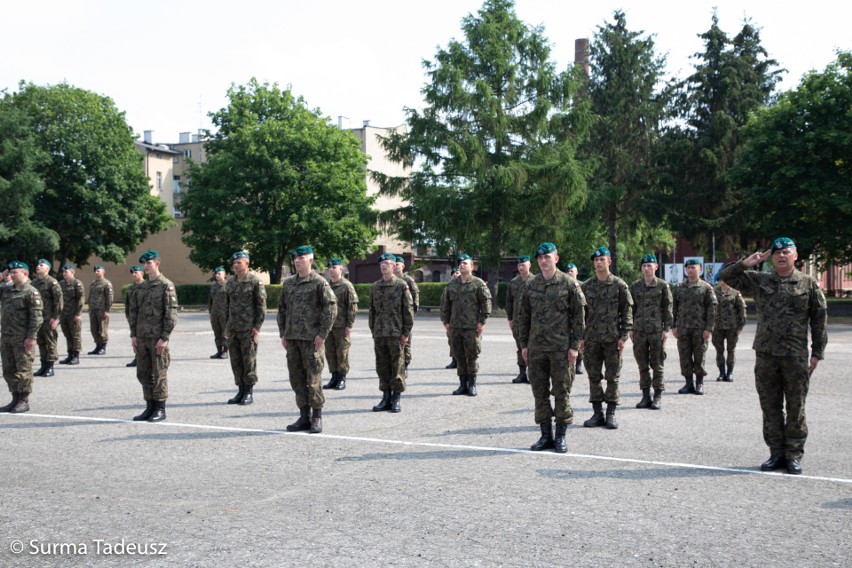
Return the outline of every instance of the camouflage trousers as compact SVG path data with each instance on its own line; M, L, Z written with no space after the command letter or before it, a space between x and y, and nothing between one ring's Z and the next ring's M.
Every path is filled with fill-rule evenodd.
M50 327L50 320L46 320L40 327L37 334L37 342L39 350L40 359L43 361L54 362L58 360L58 348L57 344L58 336L56 329Z
M452 337L450 331L446 331L446 332L449 349L449 356L453 359L455 359L455 356L453 348Z
M728 367L732 367L736 361L735 351L738 340L738 333L737 329L715 329L712 333L712 342L716 351L716 363L718 367L722 367L727 364ZM726 343L727 345L727 357L725 357Z
M253 340L251 331L239 331L229 330L228 348L229 352L229 358L233 374L235 383L238 387L243 386L254 386L257 382L256 365L257 343Z
M322 410L325 400L322 388L322 373L324 366L322 352L314 348L314 340L287 340L287 362L290 384L295 394L297 406L301 411L310 408Z
M162 354L157 353L156 345L159 338L137 338L136 351L137 365L136 370L137 378L142 386L144 400L149 401L165 401L168 397L168 386L167 373L170 362L170 355L168 346L164 349Z
M451 327L450 330L452 350L456 357L457 363L457 376L476 375L478 372L478 357L481 350L481 337L477 335L475 329L460 329Z
M214 335L214 339L217 350L223 350L228 348L227 314L223 313L217 314L213 312L210 316L210 322Z
M68 352L75 352L79 353L82 349L82 326L81 321L76 320L76 316L63 314L60 318L60 325L67 344L67 348Z
M516 347L516 355L517 365L520 367L526 366L527 364L524 360L522 354L522 348L520 342L518 329L518 325L512 325L512 334L515 341Z
M620 396L619 383L622 360L617 341L611 342L586 341L584 353L585 361L585 367L587 371L590 387L590 395L589 402L603 402L620 404ZM601 383L605 379L607 383L605 392Z
M808 356L796 357L782 357L756 352L755 381L763 416L763 434L765 442L771 451L783 451L788 459L801 460L808 433L805 411L806 398L809 390L809 360Z
M349 351L351 344L351 338L345 334L345 327L334 327L330 332L325 341L325 356L328 363L329 371L339 373L346 376L350 370L349 359Z
M413 334L409 333L408 340L403 350L404 367L407 368L412 360L412 353L411 349L412 339L412 335Z
M655 391L665 391L664 365L666 354L662 338L662 332L654 332L650 334L642 332L634 332L633 351L638 366L640 377L640 390L649 389L653 386ZM653 371L653 381L651 373Z
M683 377L688 377L694 374L697 377L703 377L707 375L705 367L705 357L707 349L707 343L703 337L704 329L678 329L679 336L677 340L677 345L679 354L681 373Z
M546 352L540 352L530 349L528 353L528 375L535 402L535 423L540 424L548 422L555 416L557 424L573 424L573 411L570 401L570 394L575 376L574 365L568 364L568 357L566 351ZM554 405L551 407L550 396L554 396Z
M98 344L109 342L108 331L109 319L104 317L105 313L105 310L89 309L90 329L93 339Z
M13 338L3 335L0 339L0 357L2 361L3 376L11 393L28 394L32 392L33 378L32 364L34 356L34 350L27 351L24 347L24 338Z
M384 392L390 391L395 392L404 392L405 389L403 359L403 350L401 344L400 337L374 337L374 347L376 362L376 369L379 379L379 389Z

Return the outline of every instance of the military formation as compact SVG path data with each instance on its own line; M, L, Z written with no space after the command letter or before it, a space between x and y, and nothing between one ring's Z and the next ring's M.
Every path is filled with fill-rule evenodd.
M518 373L511 383L530 385L540 437L529 449L567 453L566 431L575 420L570 395L584 356L593 413L583 426L618 430L616 411L621 402L619 385L623 348L632 341L642 396L636 408L660 410L665 389L664 366L669 332L677 341L684 394L705 394L705 354L711 337L717 355L718 381L732 382L737 340L747 320L743 292L754 298L757 314L755 378L763 416L764 440L771 453L760 469L799 474L808 432L804 408L810 378L824 356L827 334L826 300L815 279L796 270L797 248L790 238L778 238L769 251L755 253L721 270L716 288L701 279L701 264L691 258L685 263L686 279L672 288L656 275L660 267L652 253L641 260L642 277L629 285L610 272L611 252L601 246L590 255L595 274L581 283L574 264L560 272L558 249L546 241L534 251L539 273L532 275L530 256L518 257L518 275L507 286L506 315L515 341ZM327 262L328 280L315 271L313 248L303 245L291 252L295 273L283 282L276 318L299 417L287 430L322 433L323 390L344 390L349 369L349 349L359 301L355 288L343 275L344 261L336 257ZM72 265L63 266L61 282L49 276L51 262L40 259L32 282L26 262L10 262L0 285L2 366L12 399L0 412L27 413L34 376L54 376L58 357L57 326L66 337L68 356L59 363L79 365L81 316L85 293ZM129 325L136 371L146 408L132 420L156 422L166 419L170 336L176 324L178 303L175 287L161 272L158 251L147 251L132 268L125 312ZM250 269L250 253L238 250L231 258L233 275L226 279L224 267L216 268L207 303L217 351L211 358L229 359L238 393L226 403L245 406L253 403L258 339L266 316L266 289L260 277ZM414 315L419 305L419 292L400 257L385 252L378 259L381 276L370 288L368 323L374 344L376 373L382 398L371 410L401 413L401 395L406 389ZM446 330L452 363L460 382L453 395L477 396L478 356L493 301L487 283L476 277L474 259L462 253L441 299L440 316ZM105 354L113 288L98 265L88 298L94 355ZM773 272L750 270L771 257ZM40 368L33 373L34 345L39 347ZM321 384L325 360L332 375L328 383Z

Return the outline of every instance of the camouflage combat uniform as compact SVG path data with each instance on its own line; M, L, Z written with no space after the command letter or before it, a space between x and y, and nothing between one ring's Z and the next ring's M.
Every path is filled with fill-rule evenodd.
M27 280L17 288L11 284L0 285L0 308L2 312L0 319L0 356L2 360L3 375L10 392L26 395L32 392L33 378L32 362L34 357L33 350L27 351L24 346L24 340L28 338L35 340L42 322L42 299L38 290Z
M631 284L630 291L633 301L633 351L640 373L640 389L644 390L653 387L656 392L663 392L665 388L664 365L666 357L665 348L661 333L670 331L673 322L672 295L668 282L655 277L649 286L642 277Z
M227 308L227 280L221 282L215 281L211 284L207 305L211 326L214 333L215 344L218 352L223 352L228 350L228 334L227 323L228 319Z
M716 318L712 336L712 341L716 351L716 362L719 369L732 368L735 364L736 358L735 353L738 337L746 322L746 304L740 292L733 288L729 288L727 292L723 292L721 286L716 285L715 292L717 301ZM725 355L727 345L727 358Z
M136 337L137 378L142 386L144 399L148 401L165 402L168 397L168 387L167 372L170 362L169 345L164 348L162 354L157 354L157 342L161 339L166 342L170 341L170 336L176 324L178 303L175 285L161 274L156 278L144 281L138 285L133 295L128 316L131 337Z
M633 324L631 307L633 302L628 286L623 280L609 273L607 278L602 281L593 276L581 285L586 301L586 324L584 332L584 364L587 370L590 387L590 402L599 404L603 402L617 406L620 402L619 383L622 357L618 347L618 340L626 341ZM602 388L601 382L604 378L607 382L606 391Z
M509 282L506 293L506 310L508 322L513 322L512 328L512 332L516 345L516 353L517 365L522 369L526 367L526 363L523 359L522 354L522 348L518 331L517 318L520 309L523 290L526 283L533 277L530 273L525 280L521 275L515 277Z
M707 344L703 336L704 330L712 332L715 323L716 297L712 286L700 279L693 284L686 280L674 287L673 294L673 329L677 329L678 334L677 343L680 362L681 373L689 382L693 374L700 383L706 375L705 360Z
M233 275L227 280L227 315L228 347L235 384L241 388L251 387L257 383L256 363L257 343L253 338L252 329L260 330L264 322L266 314L266 293L265 286L255 272L249 271L243 279Z
M756 353L755 380L763 415L763 433L766 444L773 452L782 451L787 459L801 460L808 431L805 413L805 404L809 386L809 356L822 360L827 340L827 307L824 295L815 279L797 270L784 279L775 273L763 273L750 270L740 261L721 270L719 278L735 288L753 297L757 308L757 328L753 346ZM809 327L811 336L811 349L809 354L807 344Z
M60 318L60 324L67 343L67 349L69 354L74 353L79 354L82 348L82 333L81 331L82 323L76 319L82 312L85 296L84 286L80 280L75 278L69 282L63 278L60 282L63 298L63 307Z
M89 289L88 296L90 328L95 344L100 345L108 343L109 338L108 329L109 320L104 317L110 310L114 298L113 287L110 281L105 278L100 280L94 279L91 283Z
M54 362L58 360L57 330L50 325L51 319L59 322L63 307L63 299L61 286L55 278L48 275L44 279L36 277L31 283L39 292L42 299L43 309L43 322L39 329L37 340L41 362Z
M376 370L379 377L379 389L384 392L402 393L405 389L404 374L404 362L401 344L401 337L410 335L413 324L413 302L409 289L404 281L395 276L387 281L381 279L372 284L369 313L369 326L373 337L376 360Z
M414 314L419 310L419 289L414 278L404 272L400 278L404 280L409 289L412 299L412 307ZM404 348L404 366L407 370L412 358L412 339L410 334L408 340Z
M342 277L336 282L328 282L336 298L337 308L336 316L334 323L325 343L325 354L329 367L329 371L346 376L350 369L348 356L351 343L351 338L344 332L347 328L351 329L354 325L357 312L359 299L352 283L348 280Z
M478 277L472 276L468 282L463 282L460 276L449 283L441 308L441 319L444 324L449 324L453 350L457 360L457 373L459 377L474 376L478 373L478 357L481 350L481 336L476 333L477 324L484 325L491 312L491 295L486 283Z

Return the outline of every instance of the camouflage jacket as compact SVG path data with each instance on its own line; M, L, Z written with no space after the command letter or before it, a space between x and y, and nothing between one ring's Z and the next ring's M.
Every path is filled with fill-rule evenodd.
M168 341L176 323L178 303L174 284L161 274L157 278L140 283L133 296L128 320L130 328L131 337L147 339L161 339Z
M40 292L27 280L21 286L17 288L11 284L0 286L0 309L3 313L0 317L0 325L4 339L18 339L35 338L38 331L43 322L42 313L42 301Z
M63 278L60 282L60 287L62 291L63 299L63 306L62 315L67 317L81 315L85 298L84 287L81 281L75 278L70 283Z
M412 297L412 305L414 312L417 312L419 308L419 289L415 280L409 275L404 273L401 278L405 281L409 289L410 293Z
M582 288L586 302L584 341L614 342L620 339L626 340L633 325L631 306L633 302L628 286L622 279L610 274L605 281L600 281L594 276L583 283Z
M208 297L207 308L210 315L226 315L228 306L227 297L227 280L222 282L215 281L211 285Z
M716 285L715 292L717 302L715 326L714 329L721 330L736 329L739 333L743 328L746 321L746 303L741 294L738 290L729 287L728 292L723 292L720 286Z
M113 302L114 296L113 291L113 287L110 281L105 278L101 280L94 279L90 285L88 295L89 310L98 310L109 311Z
M567 351L569 349L577 350L585 328L584 313L585 299L581 284L558 269L553 278L547 281L541 273L527 279L520 300L515 322L521 347L536 351L545 352Z
M408 287L404 281L395 276L387 281L381 279L373 283L371 290L369 313L369 326L373 337L394 337L409 336L413 325L413 310L411 294Z
M63 300L62 289L58 281L54 278L48 275L43 280L37 277L31 281L31 285L38 290L42 299L43 311L43 321L58 320L63 309Z
M755 351L777 356L807 356L808 327L811 334L811 356L823 359L825 346L827 342L827 307L825 297L815 279L796 270L789 277L783 278L774 273L766 273L749 270L740 261L721 270L719 277L731 286L753 297L757 308L757 328L753 346Z
M127 290L125 305L125 315L129 322L130 313L130 309L136 293L141 285L144 284L144 281L139 283L131 283Z
M673 308L674 328L693 329L712 331L714 327L717 300L712 286L700 278L695 284L691 284L686 280L675 286L673 293Z
M513 278L509 283L506 292L506 308L507 318L510 322L517 318L518 313L523 290L525 285L533 276L530 274L525 281L520 275Z
M254 271L249 271L244 279L239 279L235 274L229 278L227 284L227 327L228 331L246 332L255 329L260 329L264 322L266 314L266 291L263 283Z
M633 329L635 333L651 334L667 332L671 329L673 321L672 302L672 293L667 281L655 277L651 285L647 285L642 277L630 284L630 291L633 301L632 309L633 315Z
M287 278L283 283L280 298L277 319L280 337L290 340L312 341L318 336L325 339L330 331L337 313L337 300L328 282L313 269L307 276L303 277L296 274Z
M448 324L454 329L475 329L478 324L484 324L491 312L491 295L486 283L482 280L474 276L467 282L463 282L460 277L452 280L447 286L447 292L443 299L441 309L441 319L444 324Z
M337 314L332 328L353 328L357 312L359 299L352 283L348 280L341 277L339 281L335 283L330 281L329 284L337 300Z

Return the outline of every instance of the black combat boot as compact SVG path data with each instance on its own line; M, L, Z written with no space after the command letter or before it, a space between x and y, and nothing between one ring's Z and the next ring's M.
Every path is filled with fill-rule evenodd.
M54 368L54 362L50 361L49 360L46 364L45 371L43 375L45 377L51 377L55 375Z
M652 403L650 392L650 388L643 388L642 391L643 394L641 400L636 405L636 409L641 409L650 408Z
M787 458L786 461L787 470L788 474L797 475L802 474L802 468L800 460L795 459L791 458Z
M592 417L584 422L584 427L597 427L604 426L606 422L602 408L602 402L593 402L593 413Z
M554 447L556 453L567 453L567 445L565 437L567 430L567 424L556 424L555 432Z
M211 359L221 359L222 357L223 351L221 348L217 348L217 352L209 357Z
M468 375L468 388L467 395L473 397L477 396L476 384L477 380L477 375Z
M346 388L346 375L342 374L343 373L338 373L338 381L335 387L334 386L335 390L345 390Z
M615 416L617 405L611 402L607 402L606 419L605 425L607 429L617 429L619 426Z
M146 409L140 414L132 418L133 421L146 421L150 418L154 411L156 405L155 401L151 400L146 400Z
M41 365L39 369L35 372L34 371L33 376L44 376L47 363L44 359L40 360Z
M253 385L247 385L244 389L244 394L242 398L239 403L241 405L251 405L253 402Z
M337 372L332 372L331 377L328 382L328 383L322 386L323 390L336 389L337 385L339 381L339 376Z
M29 393L19 393L17 402L15 406L7 412L14 413L24 413L29 411L30 407L28 403L28 399Z
M762 471L771 471L784 468L786 465L786 458L783 450L772 450L769 458L759 466Z
M547 422L540 424L541 436L539 440L529 448L532 451L542 451L542 450L554 448L553 427L552 423L549 419Z
M242 400L245 393L246 385L239 385L239 389L237 394L232 398L227 401L227 404L239 404Z
M8 404L0 408L0 413L7 413L11 411L17 404L19 400L20 396L16 391L12 393L12 401Z
M448 369L456 369L457 367L457 361L455 357L453 357L452 359L451 357L451 362L444 368Z
M152 413L147 420L149 422L157 422L165 420L166 416L165 407L165 401L154 401L154 409Z
M727 372L726 376L724 380L726 382L733 382L734 380L733 373L734 365L732 364L727 367Z
M308 430L311 428L311 424L310 407L300 408L300 416L297 421L287 426L285 430L292 432Z
M717 382L724 381L726 378L725 365L719 365L718 367L720 372L719 376L716 379Z
M69 362L67 363L70 365L79 365L79 356L80 352L75 351L71 353L71 358Z
M650 408L654 410L661 410L661 401L662 391L655 388L653 398L651 403Z
M391 405L391 391L383 391L383 395L381 401L377 405L373 406L372 411L377 412L386 411L390 409Z
M696 376L695 381L694 394L699 395L704 395L705 392L703 383L704 377L702 376Z
M99 355L105 355L106 353L106 347L107 343L105 342L103 343L98 344L98 348L96 354Z
M322 408L314 408L312 416L310 422L309 433L321 433L323 429L322 422Z
M578 357L576 361L575 370L575 374L580 375L584 374L584 371L581 357Z
M695 392L695 389L693 379L693 375L685 376L685 385L678 390L678 394L691 394Z
M73 356L73 352L69 350L68 355L66 358L59 361L60 364L70 364L71 361Z
M222 359L228 359L229 357L228 351L228 347L226 346L225 345L222 349L222 353L220 357Z
M512 381L512 383L517 384L529 383L527 372L527 366L520 363L519 368L519 373Z
M97 355L100 347L100 343L97 343L95 347L92 351L86 353L89 355Z
M395 391L391 393L390 406L389 411L392 413L397 413L401 412L401 408L400 401L401 393Z
M459 378L460 385L458 389L455 390L451 393L454 395L463 395L468 394L468 383L466 375L460 375Z
M125 366L127 367L137 367L138 362L136 357L134 357L134 359Z

